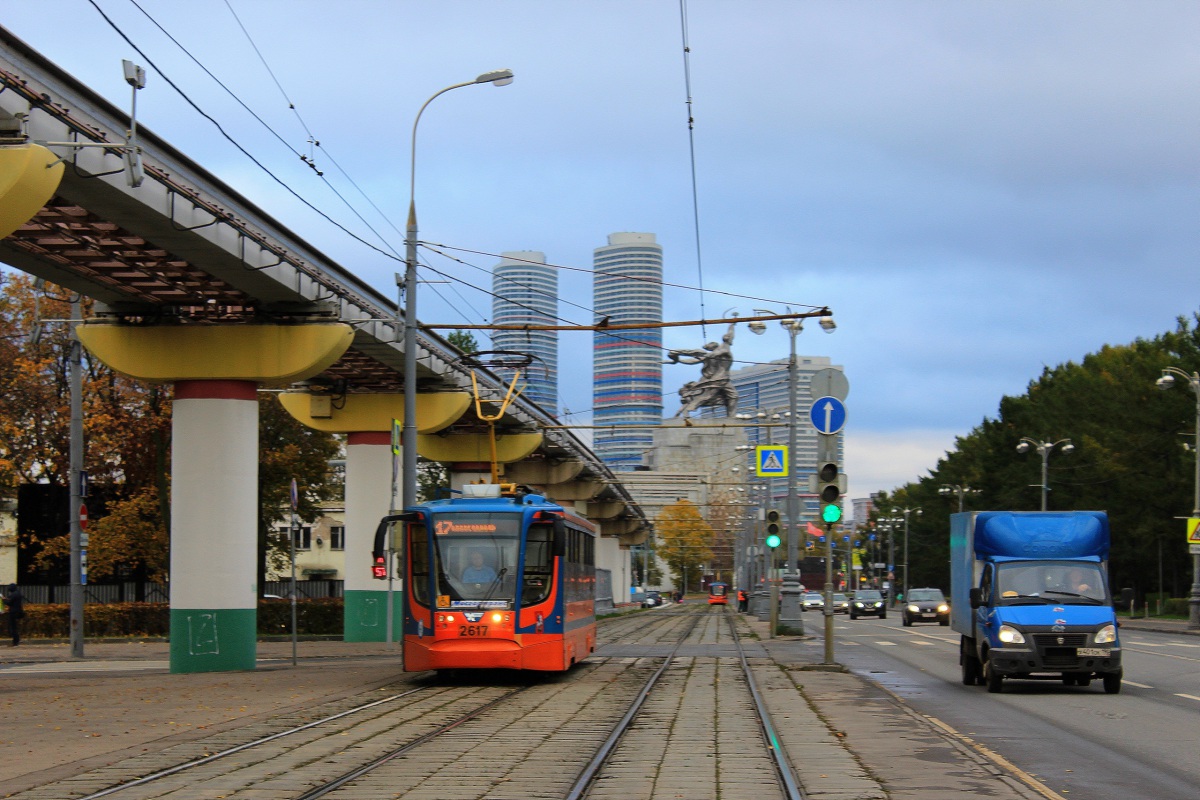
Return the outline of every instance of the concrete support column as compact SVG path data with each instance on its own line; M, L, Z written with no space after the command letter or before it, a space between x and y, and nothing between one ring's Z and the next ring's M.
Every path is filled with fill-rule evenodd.
M375 531L381 518L389 513L393 491L393 457L390 432L356 432L348 434L346 452L345 489L345 527L344 610L343 635L346 642L387 642L387 623L388 583L372 578L372 549ZM395 579L392 586L393 624L393 642L399 642L401 635L401 582Z
M172 416L172 484L170 578L170 671L175 673L254 669L256 659L258 432L257 383L239 380L186 380L176 382Z

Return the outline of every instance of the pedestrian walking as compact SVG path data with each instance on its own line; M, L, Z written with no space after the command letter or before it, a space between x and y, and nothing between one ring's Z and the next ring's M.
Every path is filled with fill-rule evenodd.
M747 592L743 589L739 589L737 595L739 612L743 612L747 611L748 599Z
M25 615L24 606L24 599L17 585L14 583L9 585L3 598L6 611L7 611L9 630L13 647L20 645L20 623Z

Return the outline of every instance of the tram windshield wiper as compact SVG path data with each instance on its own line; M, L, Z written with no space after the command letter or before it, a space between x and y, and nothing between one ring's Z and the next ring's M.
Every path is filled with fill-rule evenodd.
M507 567L503 567L499 571L480 602L486 602L491 599L493 594L500 586L504 577L507 572Z

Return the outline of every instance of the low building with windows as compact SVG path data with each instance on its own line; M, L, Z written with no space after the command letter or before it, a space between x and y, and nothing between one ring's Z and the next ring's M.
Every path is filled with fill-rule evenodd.
M345 539L344 508L341 503L322 505L322 516L310 523L301 521L294 533L297 580L343 580L345 563ZM287 580L291 578L290 563L285 560L283 564L268 557L266 580ZM287 539L291 525L287 521L276 525L275 531L287 554Z

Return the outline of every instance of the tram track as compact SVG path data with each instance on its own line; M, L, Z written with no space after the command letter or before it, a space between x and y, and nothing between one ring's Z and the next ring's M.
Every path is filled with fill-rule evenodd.
M138 757L14 796L79 800L119 800L191 797L357 798L364 796L452 799L467 798L570 797L649 796L629 789L628 747L642 749L637 739L680 741L696 735L735 759L739 770L746 772L744 753L751 738L759 739L758 750L770 753L776 736L753 683L753 675L731 614L680 608L616 619L601 626L601 639L646 654L593 657L564 675L464 673L456 680L434 682L321 712L301 724L272 723L270 732L250 737L250 729L194 742L177 750ZM716 766L716 753L700 756L687 746L660 749L653 773L664 787L683 776L695 779L694 756L705 769ZM751 777L739 776L737 785L754 787L744 794L724 789L720 797L770 797L763 759L757 759ZM787 800L802 797L777 766L773 781ZM757 707L760 721L755 737L737 721L748 707ZM738 657L705 658L696 652L717 643L725 653L732 642ZM701 713L702 718L679 721L687 713Z
M606 743L566 797L570 800L592 800L649 795L742 797L760 800L771 795L772 782L784 800L803 800L804 796L758 688L732 614L711 612L704 614L691 613L695 622L721 620L726 625L735 656L706 660L698 667L696 656L680 657L679 652L692 633L691 628L643 688L638 702L615 727ZM688 697L688 705L706 706L703 684L712 686L712 704L703 711L712 714L712 724L705 730L679 731L679 738L691 744L687 758L678 758L670 746L664 748L654 773L653 785L644 779L639 782L629 768L634 765L649 768L645 755L654 736L653 730L636 731L638 716L657 685L676 661L691 661L679 700ZM736 765L736 776L723 768L725 760ZM677 707L674 727L679 726L684 709ZM669 687L663 702L668 706L672 700ZM655 721L649 719L643 728L652 729Z

